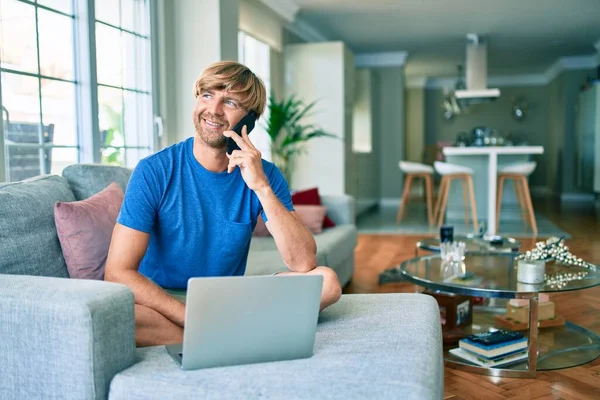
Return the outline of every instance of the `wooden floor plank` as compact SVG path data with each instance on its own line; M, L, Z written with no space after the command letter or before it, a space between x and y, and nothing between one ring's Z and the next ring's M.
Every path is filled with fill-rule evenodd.
M600 358L588 364L570 369L540 372L535 379L495 378L476 374L472 374L446 367L445 372L444 398L455 400L486 399L572 399L577 400L600 399ZM432 235L366 235L360 234L355 254L355 271L351 283L344 289L344 293L381 293L396 292L413 293L418 287L409 283L401 282L379 285L379 273L415 256L415 246L417 241ZM535 208L572 236L566 243L572 253L592 263L600 264L600 219L596 217L594 209L579 208L564 208L550 200L546 202L534 202ZM555 303L557 312L571 322L581 325L600 334L600 287L581 291L553 294L550 299ZM532 248L539 239L520 238L523 249Z
M516 400L529 400L536 397L549 394L553 392L553 388L551 387L551 383L544 381L536 381L535 383L515 388L504 393L505 397Z

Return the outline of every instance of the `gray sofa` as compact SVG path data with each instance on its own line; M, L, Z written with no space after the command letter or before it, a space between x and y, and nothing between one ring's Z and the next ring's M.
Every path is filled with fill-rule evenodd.
M53 206L56 201L72 201L88 197L115 181L125 188L129 177L127 169L93 166L74 166L66 169L62 176L44 176L17 183L0 185L0 399L107 399L254 398L375 398L440 399L443 393L443 368L441 334L437 304L430 296L415 294L347 295L320 315L314 356L309 359L183 372L177 368L163 347L135 348L133 294L127 287L109 282L69 279L54 225ZM351 197L325 199L331 209L329 214L338 226L317 239L319 250L319 263L333 267L343 283L349 281L353 268L353 251L356 241ZM281 269L281 260L267 237L252 241L247 274L262 274Z

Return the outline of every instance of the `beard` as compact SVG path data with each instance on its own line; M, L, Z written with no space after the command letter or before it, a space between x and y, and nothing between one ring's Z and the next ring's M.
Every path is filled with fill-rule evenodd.
M194 114L194 126L196 133L200 139L210 147L217 149L224 148L226 143L226 138L223 134L224 131L228 129L229 124L224 120L213 115L205 113ZM207 119L210 121L223 124L223 127L216 129L211 129L202 123L203 119Z

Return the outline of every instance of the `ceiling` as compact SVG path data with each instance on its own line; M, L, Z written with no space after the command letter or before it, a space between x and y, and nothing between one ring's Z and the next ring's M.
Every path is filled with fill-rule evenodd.
M428 0L292 0L301 8L297 16L315 28L330 40L342 40L356 53L403 51L409 52L406 73L409 77L426 77L455 76L457 72L456 66L465 62L466 33L475 33L486 36L488 40L488 73L495 75L530 74L543 73L561 57L596 54L595 43L600 43L600 0L458 0L454 1Z

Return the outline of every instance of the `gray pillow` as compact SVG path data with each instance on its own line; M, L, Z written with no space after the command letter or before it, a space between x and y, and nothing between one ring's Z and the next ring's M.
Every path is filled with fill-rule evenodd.
M125 192L128 183L132 172L132 169L115 166L109 166L97 164L76 164L67 167L63 170L62 174L68 181L77 200L84 200L101 191L113 182L116 182L121 188Z
M68 202L76 201L67 181L62 176L48 175L33 178L14 183L0 184L0 274L34 275L67 278L69 277L56 229L54 217L54 206L57 201Z

